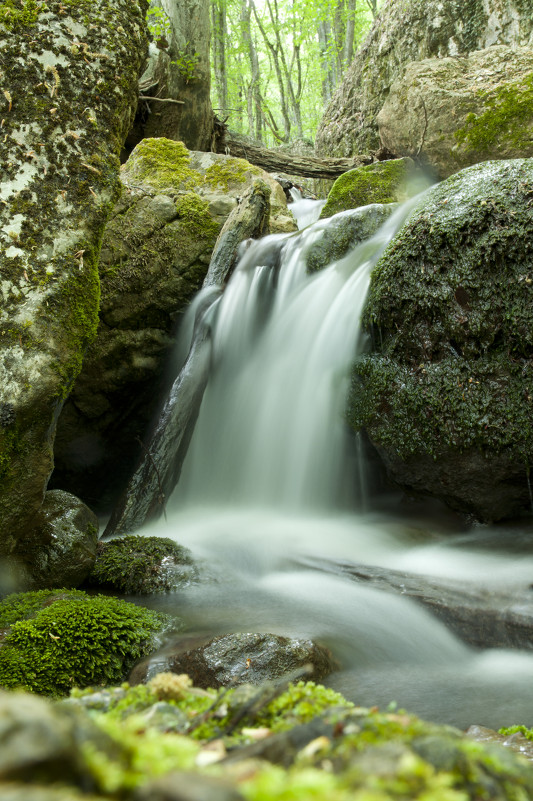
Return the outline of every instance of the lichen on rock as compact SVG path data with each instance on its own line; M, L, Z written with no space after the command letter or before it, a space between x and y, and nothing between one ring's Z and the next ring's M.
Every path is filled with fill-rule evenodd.
M99 293L98 256L104 223L119 192L118 155L137 103L137 80L146 53L145 0L102 0L92 3L50 0L46 4L26 0L23 4L5 3L0 16L2 47L0 54L0 115L2 119L0 211L0 267L2 303L0 314L0 404L10 403L13 414L0 428L0 504L0 553L12 553L23 539L40 538L33 528L53 465L52 446L57 416L79 370L86 347L97 333Z

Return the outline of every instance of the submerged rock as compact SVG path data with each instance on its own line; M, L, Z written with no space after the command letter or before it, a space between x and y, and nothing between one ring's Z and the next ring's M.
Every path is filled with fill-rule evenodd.
M361 359L355 369L349 416L354 429L364 428L383 460L392 479L407 491L437 497L456 509L486 521L497 520L532 510L529 468L533 458L533 302L532 225L533 159L484 163L467 169L430 189L381 259L373 273L363 324L372 334L372 351Z
M123 194L104 233L100 264L102 291L98 336L86 354L82 371L59 419L54 453L56 468L50 485L76 494L99 511L108 513L130 478L132 468L146 452L140 443L150 426L154 427L161 402L175 377L172 366L165 369L176 347L176 333L186 308L206 277L212 252L220 230L247 190L266 182L271 189L270 230L297 229L279 184L264 172L245 161L220 155L188 151L181 142L162 139L141 141L122 170Z
M393 82L401 79L408 63L425 59L464 56L468 53L495 45L533 46L533 20L530 3L522 0L500 0L496 3L480 0L389 0L381 7L379 16L367 38L356 54L343 80L326 109L317 133L316 148L320 155L347 157L381 148L376 118L386 100ZM419 140L412 144L418 148Z
M46 695L59 696L67 694L72 687L115 683L125 679L134 662L156 649L156 636L178 623L175 619L111 597L89 595L80 591L43 591L10 595L0 603L0 688L19 688Z
M94 566L87 580L87 586L97 587L127 594L147 594L174 590L187 585L198 576L191 553L188 549L177 544L169 538L134 536L133 535L98 543Z
M0 554L9 554L18 548L23 552L40 541L41 533L33 530L53 465L52 448L58 414L80 368L84 351L97 332L99 294L98 256L103 228L111 207L119 195L119 152L131 122L137 99L137 83L146 53L145 3L134 0L104 0L88 3L58 2L14 4L11 0L3 4L0 16L1 53L0 58L2 135L0 139L1 188L0 193L0 259L2 303L0 323Z
M410 158L378 162L351 170L340 176L334 183L320 216L322 218L330 217L341 211L362 207L372 204L387 204L404 201L410 196L409 182L415 178L415 164Z
M390 93L377 118L381 142L386 149L398 155L415 156L435 168L440 178L445 178L463 168L486 160L533 157L533 50L529 48L513 48L506 46L493 46L461 58L435 58L409 64L403 76L392 85Z

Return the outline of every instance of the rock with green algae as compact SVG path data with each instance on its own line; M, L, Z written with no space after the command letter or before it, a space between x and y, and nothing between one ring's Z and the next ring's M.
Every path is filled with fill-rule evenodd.
M198 574L190 551L168 538L131 535L98 543L94 566L87 580L87 585L126 594L146 594L169 591L186 586L196 579Z
M390 152L405 156L415 156L436 170L440 178L445 178L463 168L487 160L533 157L533 49L501 45L474 52L463 58L433 58L409 64L402 78L394 83L377 119L382 143Z
M497 520L530 511L529 468L533 458L533 237L532 225L533 159L490 162L465 169L430 190L383 255L373 273L363 323L372 336L373 349L356 364L348 415L354 429L363 427L378 450L393 480L408 491L437 497L453 507L483 520Z
M33 530L53 465L52 447L58 413L79 371L85 349L97 332L99 295L98 254L105 220L119 193L118 155L137 103L137 81L145 57L147 42L144 16L145 0L100 0L92 2L22 0L3 4L0 16L0 66L2 135L0 139L1 188L0 193L0 267L2 300L0 320L0 554L6 555L20 548L27 554L42 534Z
M328 218L342 211L366 206L370 204L387 204L404 201L418 190L418 175L415 169L415 164L409 157L378 162L351 170L338 177L330 191L325 205L322 210L320 218Z
M43 590L11 595L0 602L0 627L2 634L0 645L0 687L25 689L38 694L57 696L66 695L73 686L102 685L123 680L135 662L155 649L163 632L175 627L178 623L175 619L111 597L92 595L76 590Z
M489 797L497 801L533 799L533 772L525 760L500 746L486 746L473 742L456 729L425 722L403 711L389 712L353 706L335 692L310 683L258 688L223 689L208 695L191 687L187 677L160 674L145 687L107 689L117 700L104 711L91 704L91 690L79 692L64 704L77 707L78 716L87 715L116 746L105 750L95 737L79 750L83 770L89 771L92 790L109 798L164 799L244 798L253 801L287 801L298 798L328 801L389 801L411 799L442 801L466 801ZM163 724L152 712L161 703L176 710L176 718L188 726L189 736ZM80 786L78 777L65 780L73 787ZM219 781L221 794L215 793Z
M316 149L319 155L347 157L380 149L381 144L378 131L377 116L386 100L393 82L401 79L408 63L431 58L462 57L469 53L496 45L523 46L531 47L533 43L533 18L530 0L500 0L490 3L485 0L385 0L373 27L357 53L324 113L317 132ZM413 145L419 147L420 140Z
M186 308L204 280L219 231L249 187L265 181L271 190L270 230L297 229L279 184L263 171L245 161L221 155L188 151L182 143L161 138L141 141L122 170L123 194L104 233L100 263L102 288L98 336L87 352L82 369L59 420L54 452L56 468L50 486L68 490L97 507L97 512L108 513L126 486L133 466L145 455L139 440L144 438L159 409L160 397L164 397L174 378L165 367L174 352L177 330Z

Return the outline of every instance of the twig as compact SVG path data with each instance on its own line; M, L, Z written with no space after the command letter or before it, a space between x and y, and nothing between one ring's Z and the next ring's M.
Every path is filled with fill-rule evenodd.
M156 475L159 489L159 495L158 500L162 508L163 514L166 522L168 522L165 507L165 495L163 491L159 470L149 449L138 436L135 438L139 443L148 457L152 465Z
M428 118L426 106L423 98L421 98L421 102L424 112L425 120L425 124L420 144L414 158L418 158L424 143L427 131L428 125Z
M176 100L168 98L162 98L151 96L139 95L139 100L148 100L153 101L170 103L177 104L185 104L185 101Z

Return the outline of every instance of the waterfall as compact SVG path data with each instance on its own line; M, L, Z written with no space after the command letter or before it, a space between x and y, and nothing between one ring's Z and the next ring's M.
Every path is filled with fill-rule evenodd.
M174 503L180 506L201 503L251 504L298 509L335 509L357 485L357 477L349 474L344 456L353 448L353 437L348 437L343 417L351 365L356 357L360 334L360 318L372 269L407 214L406 207L396 211L375 236L353 249L347 256L314 275L307 272L307 255L322 235L330 221L315 223L297 236L271 236L253 243L243 255L224 293L211 310L212 370Z

